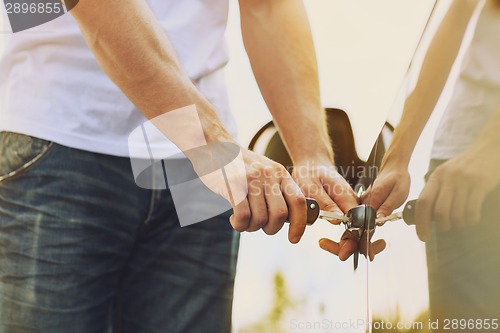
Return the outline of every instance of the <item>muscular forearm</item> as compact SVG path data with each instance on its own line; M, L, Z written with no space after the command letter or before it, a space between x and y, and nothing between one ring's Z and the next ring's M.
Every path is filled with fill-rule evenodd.
M433 39L424 60L420 74L415 88L406 101L402 118L394 133L393 142L386 155L386 160L396 160L403 164L408 164L419 137L438 101L446 82L461 45L465 31L478 0L461 0L453 2L448 11Z
M150 119L170 111L190 105L196 105L205 134L196 133L199 127L182 126L184 133L164 133L183 150L202 145L207 141L228 141L232 140L224 128L210 103L201 95L181 68L174 51L161 27L144 0L108 0L104 1L90 0L81 0L71 12L76 19L89 46L104 71L138 108L144 115ZM192 134L188 131L192 127Z
M332 161L333 155L326 128L324 111L321 106L319 90L317 64L309 24L302 1L298 0L240 0L242 32L246 49L256 78L265 100L277 124L295 164L308 160L319 160Z

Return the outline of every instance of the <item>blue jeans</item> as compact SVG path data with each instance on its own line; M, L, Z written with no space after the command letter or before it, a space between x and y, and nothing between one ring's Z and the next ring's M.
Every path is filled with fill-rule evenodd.
M209 221L180 228L169 190L146 190L135 185L129 159L104 155L68 148L55 143L14 133L0 132L0 333L52 333L69 332L73 333L212 332L221 333L230 331L234 276L239 237L228 222L229 211Z

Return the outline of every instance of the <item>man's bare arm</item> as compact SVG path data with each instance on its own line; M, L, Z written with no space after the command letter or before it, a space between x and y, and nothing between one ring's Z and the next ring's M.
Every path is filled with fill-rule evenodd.
M445 85L460 48L466 29L479 0L461 0L452 2L449 9L433 39L425 57L416 87L406 101L402 118L395 131L392 145L387 154L387 158L400 160L404 163L409 163L411 155L420 135L437 103ZM397 151L397 157L392 155L392 151Z
M378 210L378 216L387 216L395 209L404 203L409 193L410 179L407 169L415 146L425 126L437 103L448 78L451 69L455 61L469 22L479 0L462 0L452 2L431 43L425 57L415 89L406 100L401 120L394 133L392 142L382 161L381 171L374 184L365 194L365 198L370 198L371 205Z
M295 169L294 176L306 195L314 197L323 209L344 212L357 205L357 199L349 185L334 169L333 154L325 120L325 112L321 105L316 57L308 20L302 0L240 0L241 25L244 43L257 81L264 98L275 120L293 161Z
M181 148L185 145L193 147L206 141L233 141L222 125L213 107L196 88L184 72L167 37L145 1L141 0L108 0L104 1L88 0L80 0L78 4L71 12L76 19L85 38L103 70L127 96L145 116L151 119L172 110L195 104L198 110L203 127L205 139L194 131L178 138L172 136L168 137ZM189 136L193 142L183 142Z
M322 159L332 160L333 154L328 136L324 119L324 111L321 106L318 79L318 72L315 52L308 20L303 4L301 0L240 0L241 24L244 43L256 78L265 100L278 126L293 160L296 163L306 159Z
M234 142L222 124L213 107L196 88L184 72L166 35L144 0L81 0L71 12L76 19L89 46L104 71L138 108L146 116L151 119L164 114L178 114L171 111L195 104L203 132L190 120L180 116L171 121L162 122L160 130L186 154L193 164L195 170L203 170L208 165L217 165L221 158L212 154L211 158L188 155L187 151L192 148L199 147L211 142ZM306 213L305 198L300 189L283 167L268 159L245 149L241 149L245 170L236 170L233 175L228 175L228 179L237 178L231 182L232 195L220 193L220 185L225 183L224 178L219 181L204 177L200 178L213 191L222 195L231 202L234 212L230 219L232 226L239 231L254 231L262 229L269 234L273 234L280 230L286 220L290 221L289 240L294 243L299 241L304 231L306 223ZM233 200L236 192L241 200ZM277 189L269 193L268 188Z
M321 107L316 57L309 24L302 0L240 0L241 25L244 42L259 87L279 129L294 163L294 177L305 194L316 199L322 208L330 211L342 213L358 205L358 199L349 185L337 171L334 165L332 146L328 135L324 109ZM335 242L328 239L323 239L319 242L321 247L345 260L356 248L356 243Z

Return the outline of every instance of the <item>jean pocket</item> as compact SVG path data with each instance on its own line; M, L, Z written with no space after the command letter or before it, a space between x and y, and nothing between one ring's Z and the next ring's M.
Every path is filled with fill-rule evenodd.
M0 182L5 181L26 171L35 165L39 161L45 157L53 146L53 142L21 134L9 132L0 132Z

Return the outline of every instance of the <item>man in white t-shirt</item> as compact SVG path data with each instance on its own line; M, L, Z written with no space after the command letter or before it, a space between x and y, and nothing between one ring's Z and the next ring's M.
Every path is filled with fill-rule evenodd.
M293 178L280 165L240 147L240 158L244 164L243 183L236 181L226 194L234 210L181 229L170 190L139 188L132 172L130 160L145 158L160 151L165 157L183 151L199 176L204 176L203 169L219 160L212 149L200 155L192 152L191 148L228 143L236 146L233 120L228 110L223 71L227 58L224 37L228 0L112 0L108 1L80 0L71 12L41 26L10 36L0 66L0 332L86 332L103 332L111 326L113 332L230 332L232 296L238 239L234 230L276 233L289 220L289 239L293 244L300 240L306 225L305 196L313 196L324 210L344 212L358 204L356 196L345 180L336 172L319 96L317 68L310 30L302 2L295 0L239 0L243 38L257 81L301 177ZM158 128L171 142L161 144L150 142L151 151L138 150L135 140L128 137L148 119L158 120ZM218 182L201 177L205 184L217 187ZM247 190L241 201L232 199ZM178 172L193 172L183 167Z
M410 178L408 172L408 165L415 145L440 96L463 40L467 27L474 28L471 41L467 48L452 95L435 136L427 182L417 201L415 220L419 238L427 243L427 260L429 272L430 312L432 322L439 320L438 330L463 331L497 330L500 317L500 291L497 284L500 279L500 208L500 174L497 169L500 163L500 1L482 0L453 1L427 52L416 87L406 101L401 121L395 131L393 141L384 158L381 170L371 191L366 194L381 216L387 215L405 201L409 192ZM476 8L479 12L474 26L472 18Z

